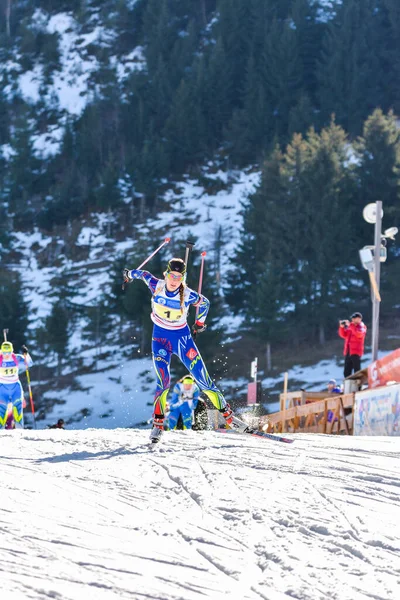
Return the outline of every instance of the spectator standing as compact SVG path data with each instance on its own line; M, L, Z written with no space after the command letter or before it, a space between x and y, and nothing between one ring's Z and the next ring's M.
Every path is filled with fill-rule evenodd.
M366 326L362 321L362 314L359 312L355 312L350 318L350 320L343 320L339 322L338 335L344 339L344 349L343 353L345 357L344 372L344 377L346 378L354 372L358 372L361 367L361 358L364 352L364 342L367 330Z

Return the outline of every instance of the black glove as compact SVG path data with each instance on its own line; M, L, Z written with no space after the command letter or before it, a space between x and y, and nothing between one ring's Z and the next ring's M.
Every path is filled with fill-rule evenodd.
M29 353L28 349L26 345L23 345L22 348L22 352L23 354L27 354Z
M206 324L196 323L192 326L192 331L194 335L195 336L200 333L204 332L206 330L207 326Z
M124 282L127 283L133 281L133 279L130 274L130 270L128 268L124 268L123 273Z

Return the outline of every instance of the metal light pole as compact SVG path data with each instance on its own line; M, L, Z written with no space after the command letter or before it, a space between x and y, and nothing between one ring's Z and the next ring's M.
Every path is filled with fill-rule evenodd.
M388 238L394 241L398 231L398 227L391 227L382 233L382 224L383 210L381 201L376 201L365 206L363 212L363 216L366 222L375 225L374 246L365 246L359 252L362 265L369 273L371 284L371 298L373 311L372 318L372 361L376 361L378 357L379 337L379 316L381 299L379 290L380 286L380 263L386 261L387 255L386 246Z
M376 215L374 239L375 250L374 253L374 271L377 288L379 293L380 285L380 263L382 228L382 201L376 201ZM372 361L376 361L378 357L379 335L379 325L380 301L372 291L372 301L373 305L372 318Z

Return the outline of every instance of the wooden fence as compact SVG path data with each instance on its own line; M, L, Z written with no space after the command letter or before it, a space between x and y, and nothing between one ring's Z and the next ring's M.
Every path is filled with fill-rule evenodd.
M353 433L353 415L354 393L349 394L335 394L320 400L314 398L310 401L287 408L283 408L280 412L260 417L260 426L265 431L273 433L296 432L305 432L324 433L331 434L343 432L349 435ZM296 402L298 400L306 402L306 396L295 392L286 395L285 403L280 405L285 406L287 400Z

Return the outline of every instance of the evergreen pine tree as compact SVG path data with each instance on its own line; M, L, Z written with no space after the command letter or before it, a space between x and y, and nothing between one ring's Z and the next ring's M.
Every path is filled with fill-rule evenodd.
M364 123L363 134L354 145L357 158L356 170L358 182L358 209L360 213L366 204L382 200L385 214L397 223L400 218L400 134L397 122L397 117L391 112L385 115L381 109L376 109ZM368 231L370 235L370 229L360 218L360 236L364 237Z
M245 164L252 160L258 159L265 148L267 141L271 136L271 122L267 119L271 111L267 104L264 89L259 76L255 58L250 56L248 64L244 86L244 100L242 109L236 109L228 126L225 131L225 137L229 144L228 148L231 155L232 159L240 164Z
M2 81L0 84L0 146L8 142L10 137L9 126L9 120L10 118L8 113L9 109L5 96L2 92L2 87L4 84Z
M300 97L296 105L291 108L288 121L288 132L291 136L295 133L300 133L305 134L313 124L315 121L315 116L316 112L308 95L305 91Z
M379 103L385 105L382 90L381 68L383 67L381 45L385 45L385 30L382 26L381 12L377 6L377 0L366 0L361 3L356 0L345 0L338 10L337 17L330 25L323 43L323 49L317 72L319 87L319 100L322 120L325 124L334 112L339 123L352 135L359 133L365 118Z
M24 289L19 274L9 270L3 266L0 269L0 330L9 329L8 338L14 345L15 352L19 352L22 344L29 344L28 331L27 332L28 322L28 306L24 298Z
M40 161L36 158L31 137L32 132L29 123L29 116L27 111L23 110L17 118L13 129L14 133L11 139L12 152L9 159L6 179L8 190L8 196L10 209L18 214L23 212L27 213L32 203L32 197L39 192L41 179L40 176Z
M381 200L384 213L382 227L383 231L388 228L399 224L400 218L400 135L396 116L391 112L385 115L381 109L376 109L364 123L363 134L354 145L357 158L355 168L357 179L357 193L356 197L358 214L356 234L359 242L359 248L373 243L373 228L360 217L365 205ZM382 298L381 317L382 322L396 315L400 290L398 275L398 258L396 254L397 238L395 243L388 241L387 256L387 262L381 265L380 289Z
M385 96L388 106L392 107L396 114L400 114L400 3L396 0L383 0L383 6L387 12L388 28L386 40L387 44L386 49L386 63L383 71L386 82L390 82L390 85L386 85Z
M196 103L196 99L194 93L194 86L192 80L186 81L182 80L174 100L169 117L166 123L164 132L167 139L166 151L171 161L171 167L174 172L181 172L187 165L196 160L199 155L199 151L201 147L202 134L201 129L203 122L200 106Z
M173 46L176 35L173 25L174 23L173 15L171 14L168 0L148 0L143 17L143 30L146 42L145 49L146 60L149 73L151 76L157 69L159 59L162 58L164 62L168 64L171 50Z
M229 78L230 84L226 91L229 93L228 102L232 109L241 105L241 93L243 88L242 84L246 66L250 55L251 49L252 29L253 25L251 0L244 2L241 0L219 0L217 6L218 15L219 15L217 27L217 43L224 47L225 68L229 69Z
M369 203L381 200L386 212L394 217L400 218L400 132L398 127L397 118L391 110L387 115L378 107L364 123L363 134L354 145L359 161L356 170L359 178L360 200L360 208Z
M290 12L291 19L296 32L298 43L300 61L302 66L302 80L301 84L304 91L304 95L313 100L311 104L315 104L317 88L316 72L317 68L317 61L322 42L322 38L327 26L317 18L318 12L318 3L314 2L310 3L309 0L293 0ZM297 127L296 131L306 131Z
M46 319L45 325L46 331L46 341L51 350L54 351L57 357L57 376L60 377L62 373L62 364L67 352L69 337L69 322L68 313L63 303L57 302L53 305L50 315Z
M335 330L338 321L331 313L343 295L343 289L347 289L349 296L353 294L349 267L356 264L358 260L358 249L355 242L352 227L356 216L353 181L347 166L347 141L345 131L333 122L319 134L312 130L307 135L308 158L298 180L302 229L306 234L301 241L298 254L299 265L302 276L297 278L300 296L304 300L297 304L297 318L302 321L304 333L325 342L326 334ZM289 147L286 156L289 165L295 170L294 159ZM296 135L291 143L296 144ZM353 274L353 281L357 278Z
M351 228L354 206L351 202L352 182L346 169L347 151L345 132L333 123L319 135L311 130L306 139L295 134L284 155L277 149L265 163L260 188L250 199L244 211L244 231L241 245L234 260L243 268L232 273L227 297L233 309L244 312L260 336L269 342L283 338L289 327L292 339L306 337L324 340L326 332L336 327L336 319L332 319L332 308L342 292L341 286L348 285L348 266L357 261L357 250L352 242ZM329 225L340 220L340 228Z
M232 101L232 84L233 80L232 65L228 60L221 36L217 41L210 54L206 72L205 87L201 96L202 100L201 108L206 122L208 131L210 132L209 139L214 150L217 147L224 127L227 124L233 108Z
M299 49L297 33L287 21L281 23L275 19L270 25L263 55L263 62L261 75L267 100L272 109L270 117L274 123L274 133L279 137L286 138L288 127L290 109L297 104L301 95L302 68L299 56Z

